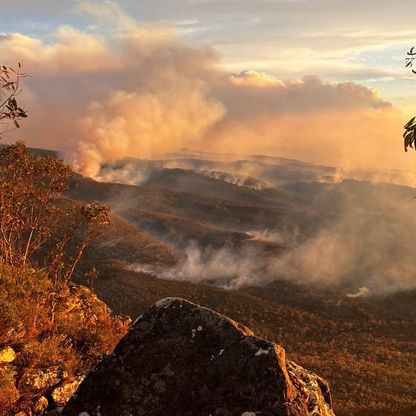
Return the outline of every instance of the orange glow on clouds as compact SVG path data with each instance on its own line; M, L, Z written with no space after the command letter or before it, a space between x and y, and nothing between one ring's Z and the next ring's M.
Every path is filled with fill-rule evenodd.
M74 168L93 176L101 163L124 157L151 157L156 153L189 147L212 151L282 155L324 164L355 168L398 168L411 167L414 161L403 153L400 141L405 116L391 105L380 98L377 92L353 83L328 84L312 76L285 82L261 71L249 70L231 76L220 70L215 52L209 48L192 47L179 39L170 29L140 27L112 3L110 11L102 4L98 10L90 5L82 10L97 19L112 20L118 28L117 36L94 35L67 27L60 28L50 44L18 34L0 37L0 50L3 62L11 66L19 60L32 78L25 83L23 100L31 116L20 132L30 145L60 149Z

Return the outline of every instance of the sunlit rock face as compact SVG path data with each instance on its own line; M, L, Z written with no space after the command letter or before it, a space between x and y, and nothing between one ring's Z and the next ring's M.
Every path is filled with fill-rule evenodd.
M203 416L279 415L284 416L333 416L331 400L328 383L294 363L286 362L284 350L278 345L255 336L250 329L211 310L178 298L167 298L158 302L143 315L137 319L132 328L119 344L112 355L106 358L87 377L63 411L63 416L87 415L94 416L162 415Z
M1 349L0 350L0 364L9 363L13 362L16 358L16 354L14 350L10 347L5 347Z

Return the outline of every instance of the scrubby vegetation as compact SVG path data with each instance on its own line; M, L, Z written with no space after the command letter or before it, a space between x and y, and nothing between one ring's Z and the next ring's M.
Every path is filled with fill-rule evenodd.
M62 404L76 388L85 373L95 365L102 355L110 353L127 328L128 320L111 314L106 305L97 299L92 290L72 284L72 277L76 274L79 263L90 241L97 237L110 220L108 207L95 203L72 203L62 198L62 192L67 189L71 173L69 167L56 158L30 154L23 143L19 142L14 145L2 147L0 155L0 415L30 415ZM4 136L12 130L19 127L19 121L27 117L27 113L18 103L21 79L25 77L20 64L16 69L4 66L0 66L0 135ZM94 268L82 272L85 278L92 279L97 276Z
M93 203L68 203L61 198L62 191L66 189L71 170L59 160L29 154L23 143L18 143L0 150L0 387L0 415L13 415L23 410L28 415L48 407L60 405L63 386L72 384L75 389L77 380L95 365L102 355L110 353L127 328L129 320L113 315L104 303L98 300L91 290L72 283L72 277L77 270L77 266L89 242L97 236L110 220L108 207ZM96 275L93 269L84 276L90 278Z

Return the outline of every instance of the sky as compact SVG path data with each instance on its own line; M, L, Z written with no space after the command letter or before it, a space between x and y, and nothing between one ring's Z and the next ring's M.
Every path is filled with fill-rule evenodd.
M94 159L96 164L129 154L139 146L143 155L148 156L165 148L170 151L176 146L210 147L226 151L244 150L302 158L317 162L358 167L368 167L411 168L410 159L399 153L401 127L416 110L415 83L410 69L404 67L406 52L416 43L415 2L406 0L395 2L380 0L343 1L335 0L164 0L87 1L83 0L0 0L0 54L9 66L19 59L31 75L24 97L36 120L29 123L30 130L24 131L35 144L50 145L63 130L73 129L73 134L56 145L76 167L92 174L96 168L86 168L88 160ZM393 145L395 139L398 144L390 159L376 147ZM112 154L117 130L122 150ZM144 116L141 124L135 120L135 112ZM52 123L51 128L44 128L47 117Z
M317 75L328 81L355 81L367 86L379 89L384 98L398 106L415 108L412 81L403 79L414 75L404 68L404 57L416 39L416 26L414 22L416 3L408 0L399 2L367 0L362 1L316 0L177 0L162 1L127 0L116 2L141 25L149 24L172 27L193 43L213 47L220 54L223 68L238 72L249 69L267 72L281 79L308 74ZM109 30L93 23L77 10L78 0L39 0L35 1L21 0L1 1L0 30L4 33L22 33L48 42L59 27L65 25L96 32Z

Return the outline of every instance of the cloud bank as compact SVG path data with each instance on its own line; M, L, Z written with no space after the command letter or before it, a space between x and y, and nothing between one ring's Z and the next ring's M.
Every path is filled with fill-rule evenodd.
M376 91L351 83L328 84L313 76L284 81L262 72L247 70L237 74L228 74L219 69L219 59L213 49L189 45L168 28L140 26L114 3L82 2L77 9L102 29L100 33L81 31L68 26L61 27L48 43L18 34L0 37L0 50L3 62L9 66L20 60L31 77L25 84L24 103L31 117L18 134L30 145L59 149L75 169L87 175L95 176L101 163L128 156L146 158L183 147L224 152L279 155L350 168L404 168L413 162L403 154L400 139L403 116L390 104L382 100Z

